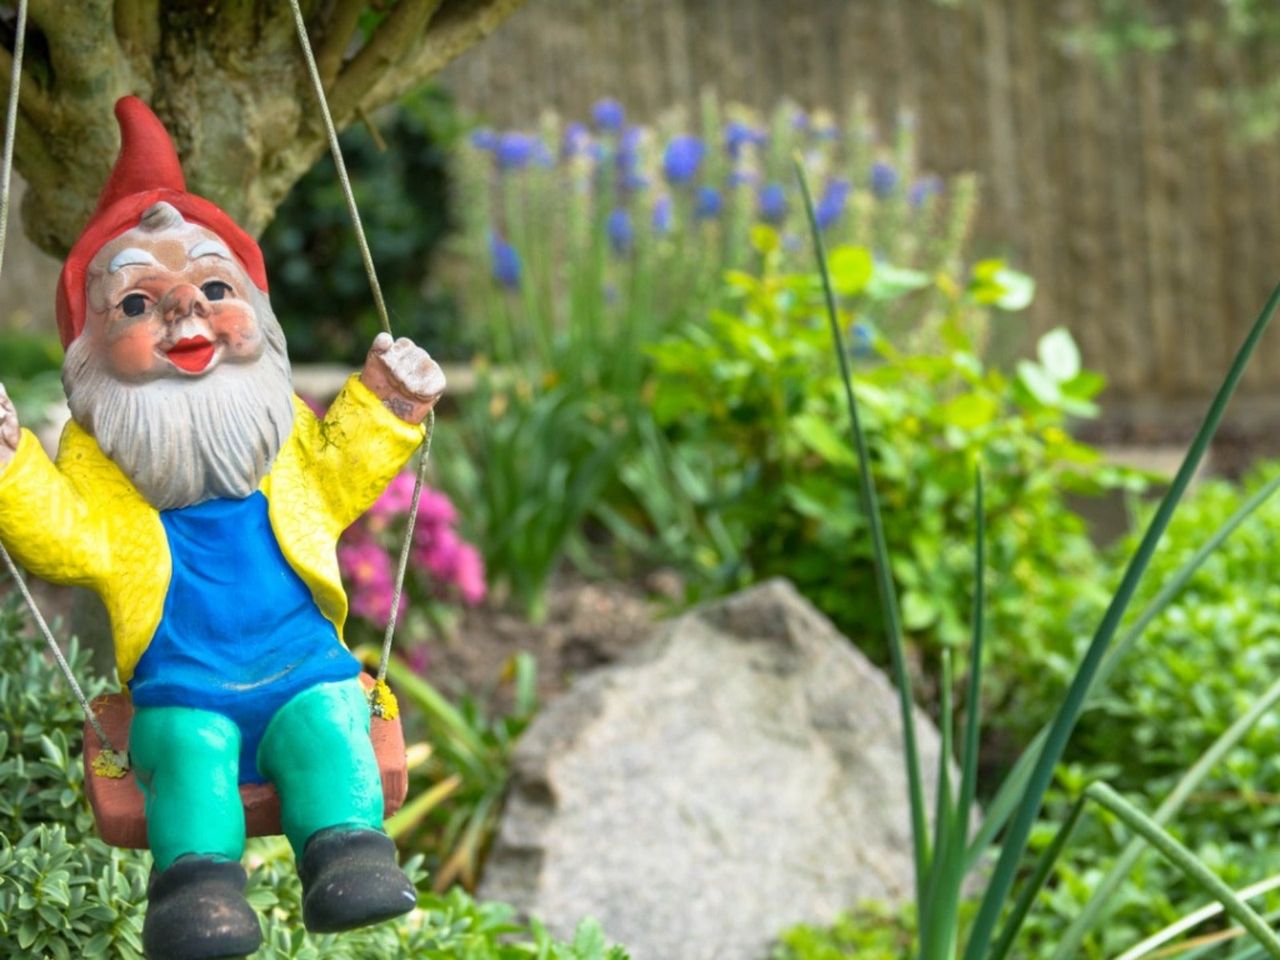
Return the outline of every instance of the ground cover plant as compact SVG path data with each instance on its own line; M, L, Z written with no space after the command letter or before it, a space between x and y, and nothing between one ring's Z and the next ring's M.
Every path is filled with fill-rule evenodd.
M1237 924L1270 956L1280 956L1280 941L1264 920L1201 861L1159 824L1173 816L1190 793L1280 696L1280 684L1237 719L1181 776L1175 789L1151 818L1099 779L1086 784L1027 874L1025 857L1055 769L1082 712L1150 621L1159 615L1227 535L1262 501L1256 497L1239 510L1175 571L1138 620L1113 646L1124 615L1255 347L1280 301L1279 287L1251 329L1169 489L1149 521L1051 723L1038 734L986 810L983 828L970 840L970 823L977 771L980 690L984 647L985 517L981 461L976 466L974 578L977 589L973 610L966 714L962 732L956 731L949 683L943 683L942 748L933 830L928 827L897 597L870 462L819 229L814 222L813 237L823 275L829 321L841 367L853 437L863 467L859 472L861 498L875 555L875 573L896 684L900 695L916 869L915 905L919 922L914 951L921 958L965 956L966 960L1010 955L1030 909L1090 803L1136 838L1153 846L1188 879L1208 893ZM976 880L981 892L971 921L961 917L965 878L998 834L996 864ZM960 757L961 780L951 784L949 760L954 745ZM944 651L944 678L952 673L952 651ZM1010 897L1018 875L1023 877L1016 901ZM1099 912L1086 922L1098 923Z
M42 650L39 638L24 626L21 610L12 594L0 607L0 831L0 956L141 958L141 927L151 855L108 847L96 838L84 795L81 750L82 715L76 700ZM439 960L506 960L537 957L552 960L625 960L625 951L609 945L597 925L585 921L571 941L558 941L536 924L517 924L509 907L475 901L459 888L443 894L432 891L422 868L422 856L410 856L406 866L419 885L419 909L406 920L337 936L308 936L302 930L299 887L287 845L279 837L252 841L247 858L251 873L247 897L266 919L265 944L254 960L307 960L410 956ZM107 684L88 672L88 658L72 646L68 660L91 697ZM417 794L406 809L408 817L388 824L394 834L410 826L422 799Z

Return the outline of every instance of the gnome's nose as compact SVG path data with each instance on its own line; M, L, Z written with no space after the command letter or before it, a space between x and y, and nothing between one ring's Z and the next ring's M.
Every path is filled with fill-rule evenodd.
M165 322L171 324L191 316L193 312L201 316L206 315L205 302L198 288L188 282L173 287L164 297L161 303L161 313Z

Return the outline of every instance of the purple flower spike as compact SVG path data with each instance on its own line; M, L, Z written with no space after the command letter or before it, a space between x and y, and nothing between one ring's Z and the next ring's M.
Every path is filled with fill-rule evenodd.
M878 162L872 166L870 177L871 190L878 196L882 198L890 195L896 187L898 182L898 174L893 167L886 163Z
M512 245L505 241L496 232L490 234L490 249L492 264L492 276L496 282L509 289L518 289L521 281L521 263L519 255Z
M663 173L669 183L676 185L689 182L695 177L705 152L705 146L698 137L683 135L672 139L666 148L663 160Z
M594 123L601 130L611 132L617 132L623 127L625 120L625 113L621 105L615 99L604 99L599 101L593 106L592 113Z
M586 126L580 123L571 123L566 127L563 137L561 152L561 158L567 160L577 157L587 149L590 141L590 136Z
M534 137L523 133L511 132L502 134L495 149L495 154L499 169L505 171L516 170L525 167L535 157L539 143Z
M726 151L732 159L738 159L745 147L753 145L762 145L766 140L766 136L762 133L741 122L734 121L729 123L725 129L725 147Z
M672 219L672 200L670 196L662 195L654 204L652 224L655 232L659 234L665 234L670 231Z
M828 183L815 209L815 216L819 227L825 230L838 221L844 209L851 186L847 180L833 180Z
M470 141L472 146L480 150L493 150L497 148L499 137L491 128L481 128L476 130L471 134Z
M910 205L917 208L923 205L930 197L940 194L944 188L941 181L937 176L930 176L917 181L910 189L908 196Z
M762 187L759 193L758 202L759 215L764 222L775 225L779 224L786 219L788 204L784 189L780 183L770 183Z
M613 251L620 256L630 252L634 242L634 231L629 213L624 208L617 208L609 214L606 224L606 231Z
M714 219L720 215L723 204L720 192L713 187L703 186L697 191L695 210L695 218L700 219Z

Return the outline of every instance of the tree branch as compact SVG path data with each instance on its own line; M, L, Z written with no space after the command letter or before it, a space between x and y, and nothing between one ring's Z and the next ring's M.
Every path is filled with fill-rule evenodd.
M50 117L51 104L45 91L36 81L30 70L32 51L28 44L24 56L24 63L20 80L19 103L21 123L23 115L34 124L38 126L46 125ZM7 101L9 90L9 82L12 71L13 57L12 51L0 44L0 97Z
M419 39L425 34L432 17L441 6L443 0L399 0L370 38L338 75L329 94L330 107L336 126L343 127L350 121L368 89L391 72Z
M365 6L364 0L333 0L315 34L317 38L316 57L325 90L331 90L335 79L343 64L345 54L358 23L360 15Z
M418 49L405 58L399 69L383 75L360 99L359 106L370 111L399 98L434 75L450 62L492 32L508 17L523 5L526 0L446 0L432 22Z
M68 3L63 0L30 0L29 15L47 37L55 88L60 86L97 92L97 85L103 76L116 73L122 58L114 29L112 5L111 0L84 0L78 3Z
M121 51L130 62L136 74L145 77L149 86L154 82L154 58L160 43L160 0L116 0L114 10L114 22L115 32Z

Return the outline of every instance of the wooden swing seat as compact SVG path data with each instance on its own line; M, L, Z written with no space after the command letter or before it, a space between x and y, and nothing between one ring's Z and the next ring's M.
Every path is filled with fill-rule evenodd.
M132 769L122 778L115 779L94 774L93 765L102 748L90 725L85 722L83 759L87 792L101 839L112 846L135 849L148 849L147 831L142 794ZM407 795L408 783L405 743L400 719L389 720L373 716L370 736L380 768L384 799L384 817L388 817L401 807ZM247 836L267 836L281 834L279 797L271 783L241 785L240 792L244 809ZM97 696L90 705L113 746L127 754L133 710L130 700L122 693ZM373 678L361 673L361 679L368 690L373 688Z

